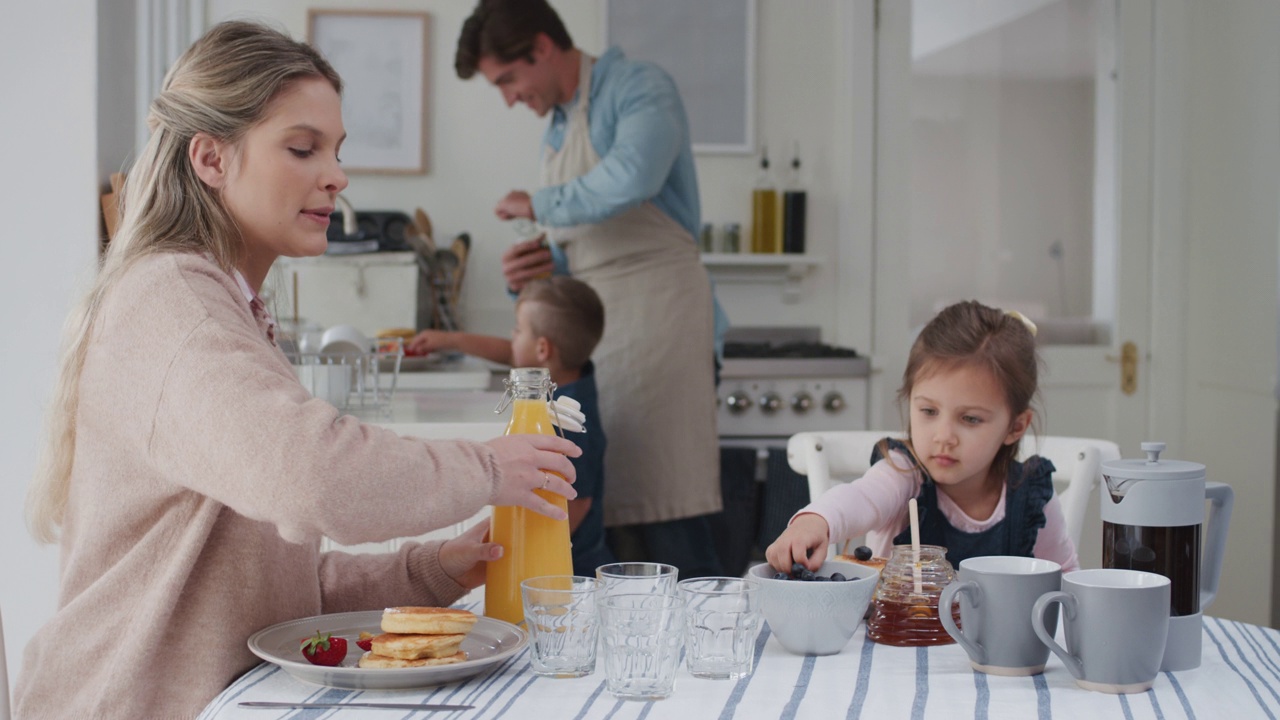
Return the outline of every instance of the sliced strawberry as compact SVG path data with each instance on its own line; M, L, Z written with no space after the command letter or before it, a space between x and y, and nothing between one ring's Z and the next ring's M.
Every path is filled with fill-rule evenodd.
M372 644L373 634L366 632L361 632L356 643L363 651L372 651Z
M345 658L347 651L347 640L340 637L333 637L328 633L318 633L314 636L302 642L301 650L304 657L313 664L324 666L336 666Z

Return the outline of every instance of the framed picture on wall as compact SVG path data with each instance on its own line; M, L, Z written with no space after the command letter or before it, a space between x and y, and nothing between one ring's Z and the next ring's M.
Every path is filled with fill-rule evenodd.
M357 11L308 9L308 40L334 67L343 79L343 119L348 135L341 151L344 171L356 173L425 174L428 168L426 111L428 68L427 51L429 16L425 12Z
M650 61L664 68L676 80L689 120L693 151L700 153L754 154L754 117L755 57L757 0L605 0L602 34L606 45L618 45L629 59Z

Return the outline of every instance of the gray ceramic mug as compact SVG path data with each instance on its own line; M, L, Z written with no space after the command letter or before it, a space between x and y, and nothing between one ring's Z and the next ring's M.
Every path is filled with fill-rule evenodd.
M1050 651L1038 637L1031 623L1031 610L1044 594L1059 590L1062 576L1060 564L1048 560L1010 556L984 556L964 559L959 563L958 580L945 587L939 600L939 616L945 629L967 653L975 670L995 675L1026 676L1043 672ZM1057 606L1051 606L1045 619L1046 628L1052 633L1056 630ZM957 598L960 603L961 627L957 627L951 610Z
M1168 635L1171 585L1168 578L1154 573L1121 569L1092 569L1069 572L1062 577L1062 591L1046 593L1037 600L1032 611L1032 623L1041 641L1061 659L1081 687L1089 690L1111 693L1135 693L1148 691L1159 672ZM1045 614L1053 603L1061 603L1066 648L1056 642L1045 621Z

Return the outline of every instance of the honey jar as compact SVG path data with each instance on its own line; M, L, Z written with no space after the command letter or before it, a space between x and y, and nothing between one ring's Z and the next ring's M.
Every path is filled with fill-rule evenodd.
M911 545L898 545L894 547L873 595L871 615L867 623L867 637L877 643L896 646L927 646L954 643L953 639L942 626L938 613L939 600L942 590L955 579L955 570L946 558L946 549L940 546L921 545L919 551L919 570L920 590L916 590L916 564ZM954 604L953 615L958 627L960 623L958 604Z

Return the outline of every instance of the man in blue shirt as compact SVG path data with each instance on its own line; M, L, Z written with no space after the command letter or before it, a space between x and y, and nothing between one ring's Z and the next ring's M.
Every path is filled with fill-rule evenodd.
M602 422L609 441L605 478L609 500L604 512L610 545L619 559L673 563L685 577L722 574L706 517L721 510L713 346L717 321L712 290L694 240L700 221L700 206L686 114L674 81L656 64L629 61L614 47L596 60L575 48L557 13L543 0L482 0L461 29L454 66L463 80L479 73L500 90L508 106L521 103L551 122L544 137L540 187L536 192L513 191L499 201L494 212L502 219L525 218L539 223L573 275L592 286L603 300L608 324L594 356ZM553 268L552 252L529 240L503 254L504 274L512 290Z

